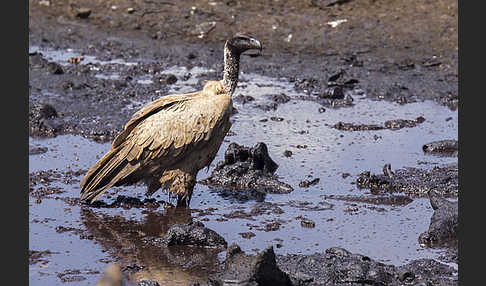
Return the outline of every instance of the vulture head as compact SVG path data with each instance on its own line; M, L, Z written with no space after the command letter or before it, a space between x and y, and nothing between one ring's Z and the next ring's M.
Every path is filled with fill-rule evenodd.
M260 41L246 34L242 33L237 33L231 38L226 41L226 47L233 53L237 55L239 55L248 50L253 49L258 49L261 53L262 49L262 46Z

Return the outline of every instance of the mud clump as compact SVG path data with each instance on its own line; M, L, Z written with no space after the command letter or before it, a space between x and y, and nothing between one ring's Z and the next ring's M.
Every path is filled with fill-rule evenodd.
M224 161L219 162L210 176L201 183L214 187L234 190L235 191L256 191L266 193L281 193L279 194L289 193L294 190L291 186L278 180L277 176L274 174L278 166L269 156L267 146L261 142L251 148L239 145L236 143L231 143L225 153Z
M438 155L451 156L457 156L458 154L458 150L459 146L457 140L442 140L438 141L435 141L430 143L424 144L422 148L425 153L429 153Z
M424 122L426 119L420 116L413 120L398 119L385 121L383 126L374 124L358 124L339 122L333 125L332 127L339 130L350 131L359 131L380 130L387 129L394 130L398 130L404 128L412 128Z
M393 195L373 196L369 197L363 196L354 196L348 195L344 196L336 195L327 195L322 198L327 199L331 199L344 201L355 202L367 203L379 205L386 205L399 206L397 205L403 206L407 205L413 201L410 197L402 195Z
M307 180L304 180L299 183L299 187L306 188L307 188L314 185L318 184L320 180L320 178L315 178L309 181Z
M197 222L191 222L187 224L175 224L171 226L165 235L161 238L155 238L152 242L160 243L167 246L178 245L187 245L204 247L217 248L227 248L227 243L224 238L214 231L205 227L203 223Z
M122 208L126 209L137 208L150 208L155 209L159 207L166 202L161 201L157 201L153 198L146 198L143 200L138 199L138 198L121 195L119 195L113 202L109 204L102 201L96 201L89 204L90 207L99 208Z
M45 257L50 255L54 253L48 250L43 251L29 250L29 265L32 265L38 263L38 262L47 263L48 261Z
M221 286L230 284L254 286L273 285L289 286L293 285L288 275L279 269L276 262L276 257L272 245L256 255L249 255L243 252L239 246L233 243L227 250L227 256L224 265L224 269L219 273L214 276L209 278L208 285L215 286Z
M443 198L437 193L433 191L429 191L430 204L435 211L430 220L430 225L428 230L420 235L418 239L420 243L430 246L438 246L443 245L452 241L457 241L458 219L458 202L451 202Z
M434 190L441 195L449 197L457 197L458 193L458 164L455 163L440 167L435 167L430 170L425 170L416 168L408 167L392 171L390 166L385 165L384 174L373 174L369 171L362 172L358 177L356 181L358 188L363 189L370 189L373 193L377 193L382 190L392 193L395 192L402 192L408 195L422 197L427 195L429 191Z
M54 137L63 130L63 121L59 117L58 113L52 105L48 104L33 104L29 106L29 132L30 136L47 137Z
M369 257L359 254L354 254L342 248L333 247L328 249L323 253L317 253L310 255L289 254L284 256L280 254L277 258L277 262L280 268L289 275L294 285L318 286L325 285L414 285L442 285L457 285L458 282L452 267L445 265L431 259L420 259L399 267L388 265L375 261Z

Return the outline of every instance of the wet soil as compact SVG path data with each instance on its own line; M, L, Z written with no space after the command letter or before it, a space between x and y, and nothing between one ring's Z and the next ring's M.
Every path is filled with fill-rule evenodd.
M457 1L448 0L415 2L371 0L361 1L148 1L43 1L29 0L29 244L30 284L95 284L109 262L117 262L126 276L133 281L156 281L161 285L184 285L207 282L209 277L223 272L222 250L178 245L168 247L148 242L164 237L172 226L201 221L230 244L236 241L246 253L256 255L273 244L279 268L290 275L306 277L313 268L311 264L295 271L296 261L312 260L314 253L323 253L331 247L341 247L385 264L386 269L415 266L403 279L412 283L423 281L436 282L457 270L457 246L437 247L422 246L417 238L433 224L430 220L440 209L434 210L426 195L431 188L454 201L458 195L456 155L430 156L435 151L445 155L457 136L458 75L457 56ZM172 208L166 195L160 193L145 199L143 186L110 189L97 205L88 206L79 201L79 182L84 174L109 148L109 141L115 137L134 112L146 103L165 94L189 92L201 88L206 79L220 79L222 72L222 44L235 31L247 31L263 41L264 49L261 57L242 56L240 81L235 96L234 124L214 163L222 161L230 141L247 147L265 141L270 156L278 166L278 177L295 190L287 194L253 192L237 193L224 188L214 189L197 184L190 209L183 211ZM390 194L373 190L374 185L391 187L404 193ZM363 189L357 188L364 171L370 185ZM381 175L383 164L394 165ZM333 126L350 126L351 133ZM452 278L443 285L458 285ZM452 270L435 260L452 264ZM201 171L199 181L210 174Z

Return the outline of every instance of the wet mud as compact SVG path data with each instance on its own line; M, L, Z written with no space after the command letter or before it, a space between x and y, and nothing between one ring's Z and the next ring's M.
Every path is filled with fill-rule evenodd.
M431 142L426 144L422 147L424 152L436 155L451 156L458 156L458 153L459 145L457 140L441 140L439 141Z
M243 192L247 191L252 192L275 193L285 194L294 190L289 184L280 181L275 173L278 166L270 157L268 153L268 149L265 143L259 142L253 147L249 147L241 146L236 143L231 143L225 152L224 161L218 162L209 177L200 182L214 188L218 188L226 190L233 190L236 192Z
M409 167L392 171L390 165L384 165L383 174L373 174L367 171L360 174L356 181L357 187L364 189L369 189L373 192L385 191L386 192L399 192L414 196L426 196L430 191L434 191L446 197L457 197L459 189L458 184L458 164L453 164L443 167L435 167L429 170Z
M454 204L458 195L457 136L458 77L457 54L457 0L415 2L409 1L119 1L29 1L29 261L30 284L95 285L111 262L117 263L128 285L207 285L212 277L252 281L256 286L265 284L259 273L268 271L286 283L288 276L294 285L323 285L371 283L378 285L457 285L457 245L454 241ZM240 80L234 99L233 126L210 169L197 175L199 181L209 178L222 163L220 171L238 168L272 177L272 187L286 189L277 193L248 188L256 177L248 176L242 192L221 183L218 187L196 184L191 209L179 210L170 205L162 192L146 198L141 186L112 188L93 206L79 201L79 183L86 171L109 149L109 144L133 114L146 103L166 94L190 92L202 88L205 81L221 78L224 40L237 31L246 31L262 41L265 49L260 57L242 55ZM238 244L242 252L227 250L202 246L209 240L198 240L192 246L157 243L178 227L189 238L191 225L216 232L212 240ZM225 154L232 142L245 147L265 142L268 160L261 159L228 163ZM238 177L224 174L225 182L239 182ZM431 189L447 200L428 198Z
M457 243L458 213L458 202L451 202L443 198L437 193L434 191L430 191L429 196L431 205L434 210L434 214L432 215L430 225L428 230L419 236L419 242L430 245L440 245L455 240Z
M322 253L317 253L310 255L289 255L277 257L277 262L281 269L288 273L293 281L293 285L421 285L420 283L427 285L457 285L458 279L453 268L430 259L417 260L405 265L397 267L378 262L365 255L352 253L345 249L336 247L327 249Z

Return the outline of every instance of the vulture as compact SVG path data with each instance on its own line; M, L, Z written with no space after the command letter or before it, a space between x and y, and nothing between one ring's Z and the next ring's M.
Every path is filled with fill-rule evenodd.
M261 53L262 45L260 41L244 33L237 33L224 43L224 66L223 79L219 81L213 80L206 82L202 90L185 94L174 94L161 97L147 104L134 114L114 140L109 151L93 166L88 171L81 182L80 199L92 203L112 186L124 186L142 182L147 185L146 195L151 195L160 188L168 191L170 197L171 192L177 196L177 206L189 206L198 171L212 163L231 125L230 118L232 111L232 96L238 83L240 55L247 50L256 49Z

